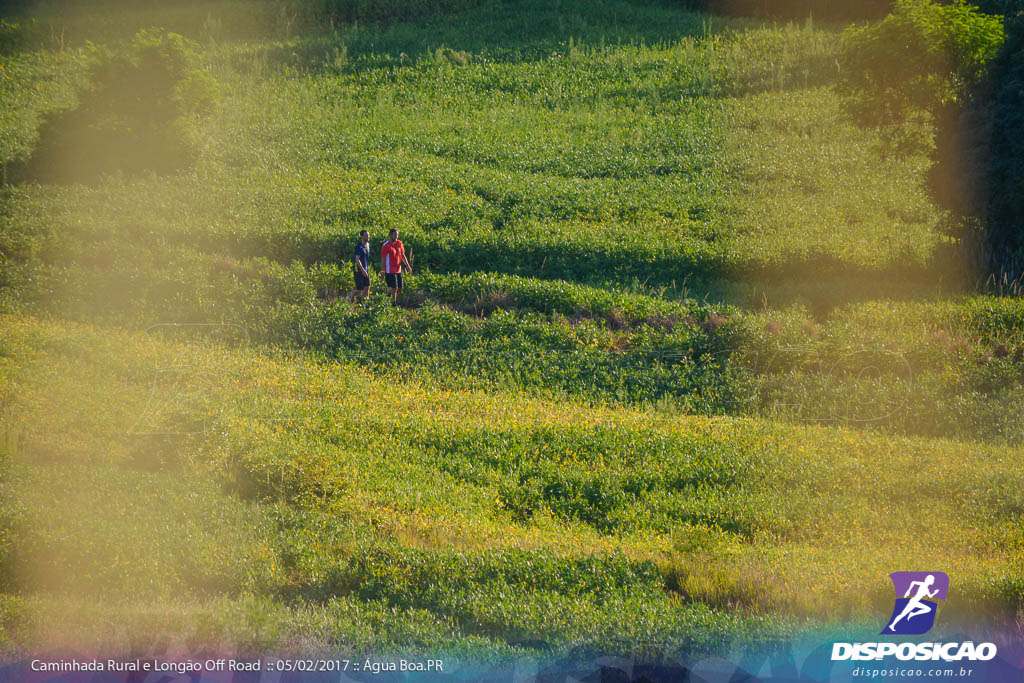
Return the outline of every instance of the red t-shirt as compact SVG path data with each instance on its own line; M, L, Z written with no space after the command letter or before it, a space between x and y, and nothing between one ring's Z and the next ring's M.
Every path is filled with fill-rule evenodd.
M402 260L404 256L404 246L400 240L396 240L394 243L387 241L383 244L381 252L381 258L385 273L401 273L402 264Z

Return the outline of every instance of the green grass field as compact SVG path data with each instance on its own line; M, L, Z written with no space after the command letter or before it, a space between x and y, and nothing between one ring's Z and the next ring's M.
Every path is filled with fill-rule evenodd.
M950 573L956 589L944 611L954 622L1006 626L1024 619L1024 303L1013 286L989 287L973 268L969 237L928 196L926 153L894 159L876 133L851 124L836 88L839 26L765 24L693 14L670 3L456 0L397 19L373 13L388 3L348 3L362 12L328 21L302 4L220 2L128 10L101 1L73 11L47 2L0 25L0 435L0 654L65 646L138 652L166 646L266 652L443 652L486 659L616 652L656 659L727 653L821 630L876 629L891 605L890 571L927 568ZM163 26L196 40L221 93L215 112L194 122L195 166L173 174L119 174L76 185L17 178L47 114L73 105L85 73L83 41L117 45L145 26ZM376 251L390 228L398 228L416 267L397 308L389 306L379 277L369 302L349 304L351 249L365 227Z

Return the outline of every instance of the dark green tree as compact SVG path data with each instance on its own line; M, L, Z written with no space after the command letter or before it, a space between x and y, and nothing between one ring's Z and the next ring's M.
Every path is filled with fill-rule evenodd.
M877 24L847 29L843 44L844 84L852 112L861 123L880 127L895 153L931 148L934 162L928 178L935 198L946 207L968 219L962 224L980 226L981 232L964 231L967 243L980 245L989 269L1018 276L1024 269L1024 37L1024 0L983 0L985 10L1008 12L1004 27L1003 16L986 14L960 0L941 5L925 0L896 0L892 13Z
M987 77L974 85L966 106L938 124L936 138L936 163L932 169L930 180L936 198L948 208L974 220L969 221L983 228L978 243L985 257L985 266L1000 275L1019 276L1024 270L1024 0L989 0L1007 12L1005 28L1006 39L996 58L991 62Z
M988 185L987 218L989 222L989 247L992 260L1004 268L1016 274L1024 273L1024 12L1009 21L1008 31L1009 39L1001 53L993 70L992 135L989 143L991 176Z
M909 121L943 115L946 108L967 105L976 86L985 75L987 64L996 54L1004 39L1002 17L987 15L960 0L947 5L936 4L930 0L896 0L892 13L878 23L848 28L844 34L842 51L843 89L849 96L851 109L862 123L884 126L899 126Z

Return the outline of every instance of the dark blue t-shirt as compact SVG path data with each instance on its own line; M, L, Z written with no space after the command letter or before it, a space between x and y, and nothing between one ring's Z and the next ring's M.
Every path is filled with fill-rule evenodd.
M368 273L369 271L369 255L370 251L369 247L369 243L364 244L360 242L356 244L354 255L361 263ZM360 271L354 265L353 269L356 273Z

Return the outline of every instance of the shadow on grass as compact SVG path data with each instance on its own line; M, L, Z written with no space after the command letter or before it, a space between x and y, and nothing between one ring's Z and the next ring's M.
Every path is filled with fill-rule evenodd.
M887 264L861 265L825 253L785 256L770 262L724 253L715 243L696 240L675 249L649 249L623 242L559 242L554 239L517 241L498 232L493 239L453 239L446 233L403 232L403 240L413 259L414 270L467 275L484 272L550 280L560 280L613 290L649 291L673 298L688 298L755 309L803 304L814 317L823 317L836 307L872 299L923 300L968 291L977 279L963 248L953 244L939 247L925 263L910 256L894 256ZM260 258L286 264L297 261L307 268L349 263L354 239L348 225L325 233L196 231L180 235L181 244L212 254L227 254L233 259ZM167 235L163 235L161 245L168 247Z
M461 242L440 239L414 242L413 251L420 256L415 266L435 272L468 275L481 271L551 280L563 280L604 288L619 289L641 283L642 288L667 291L699 300L759 309L767 303L778 308L800 302L816 317L824 317L836 307L874 299L917 300L965 292L973 274L960 249L952 245L938 249L929 261L921 264L908 257L883 266L862 266L825 254L811 254L770 263L739 260L716 253L713 245L674 252L649 254L609 245L554 244L515 244L491 242ZM320 253L337 254L327 262L347 256L350 239L325 242Z
M305 39L296 44L266 46L262 50L267 62L314 71L331 68L353 70L404 65L421 58L445 58L458 64L464 57L504 62L543 59L574 48L594 49L621 44L670 44L683 38L703 35L724 25L724 21L683 9L679 5L664 1L646 3L628 0L564 0L554 3L541 0L517 0L510 2L482 2L479 7L452 14L434 14L415 21L341 26L326 34Z

